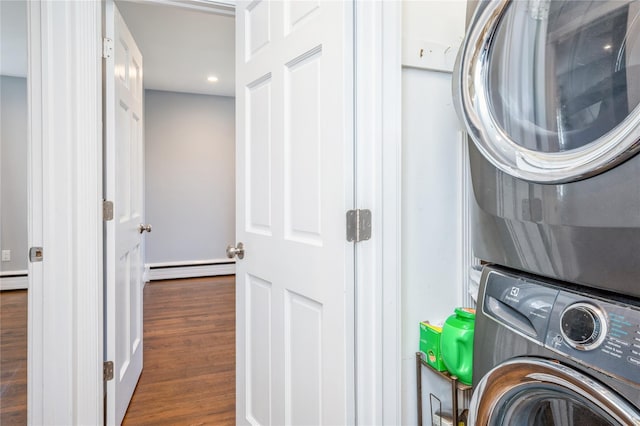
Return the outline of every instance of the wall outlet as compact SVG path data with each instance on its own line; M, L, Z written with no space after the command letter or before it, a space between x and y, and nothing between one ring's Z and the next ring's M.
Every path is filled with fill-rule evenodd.
M11 250L2 250L1 253L1 257L3 262L6 262L11 261Z

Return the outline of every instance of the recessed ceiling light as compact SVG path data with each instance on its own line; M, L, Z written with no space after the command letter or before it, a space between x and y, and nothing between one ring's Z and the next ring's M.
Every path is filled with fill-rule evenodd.
M211 83L216 82L218 81L218 77L214 76L209 76L206 81L213 82Z

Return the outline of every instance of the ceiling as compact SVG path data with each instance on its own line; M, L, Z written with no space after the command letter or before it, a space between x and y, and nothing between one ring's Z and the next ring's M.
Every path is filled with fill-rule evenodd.
M26 77L27 73L27 3L23 1L8 1L0 0L0 75L19 77Z
M144 67L144 86L148 89L227 96L235 96L235 19L233 2L222 0L216 2L205 0L155 0L151 1L120 1L116 2L143 55ZM0 75L27 77L27 33L26 2L0 0ZM212 75L218 77L218 82L212 83L207 81L207 77Z
M161 4L154 2L117 1L116 4L135 39L143 55L144 81L145 88L159 90L227 96L235 96L235 18L232 5L221 6L211 2L181 2L181 7L170 5L175 2L165 1ZM207 77L212 75L218 77L218 82L212 83L207 81Z

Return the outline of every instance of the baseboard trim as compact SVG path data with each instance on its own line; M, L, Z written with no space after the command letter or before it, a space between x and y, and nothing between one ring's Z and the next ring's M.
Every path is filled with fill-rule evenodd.
M7 290L28 289L29 280L28 279L27 271L8 271L2 273L0 277L0 291Z
M230 275L235 274L235 262L233 261L216 259L208 261L178 262L155 263L145 265L145 269L146 281L162 280L186 278L202 277L226 275Z

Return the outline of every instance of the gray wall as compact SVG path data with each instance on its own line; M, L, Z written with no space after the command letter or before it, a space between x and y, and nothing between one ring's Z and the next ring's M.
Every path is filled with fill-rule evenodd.
M27 91L26 78L0 76L0 220L1 224L0 235L0 249L5 250L11 250L11 262L0 262L0 272L27 270L27 154L28 128Z
M225 258L225 247L235 241L235 98L145 90L145 195L146 221L154 226L152 232L146 236L146 263L205 260Z

